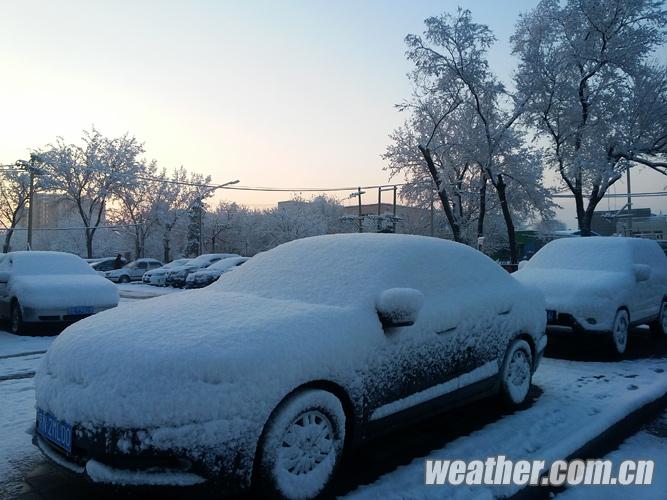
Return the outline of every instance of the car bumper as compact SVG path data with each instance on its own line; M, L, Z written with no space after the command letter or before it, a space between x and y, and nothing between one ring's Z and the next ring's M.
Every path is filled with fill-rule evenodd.
M566 327L576 332L601 333L609 330L609 326L592 317L582 318L569 313L551 310L551 314L548 318L547 327ZM554 330L551 328L550 332Z
M80 320L84 318L115 307L115 305L109 305L107 306L95 306L93 313L79 314L71 314L68 312L68 308L50 308L48 309L34 308L23 306L22 311L23 321L27 323L72 323Z
M159 450L139 446L140 436L143 431L135 431L108 429L100 429L93 431L75 427L73 432L71 453L66 451L39 434L34 429L32 442L52 464L70 473L85 477L94 483L133 487L141 486L198 487L208 487L214 485L226 493L234 494L243 492L247 487L231 467L221 470L220 466L221 460L195 452ZM116 446L122 441L130 448L122 451Z

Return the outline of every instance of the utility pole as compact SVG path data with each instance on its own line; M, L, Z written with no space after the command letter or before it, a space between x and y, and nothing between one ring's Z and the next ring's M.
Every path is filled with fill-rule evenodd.
M380 232L382 227L381 221L380 216L381 218L381 214L382 192L382 186L378 187L378 196L377 217L377 232Z
M628 236L633 237L633 229L632 206L632 200L631 185L630 168L628 167L626 171L627 187L627 198L628 216L627 221L628 219L628 225L627 225L629 233Z
M397 232L396 231L396 225L397 205L397 187L395 184L393 187L393 233Z
M32 250L33 217L34 197L34 178L35 174L34 167L34 162L32 158L30 159L31 166L29 169L29 196L28 219L27 246L27 250Z
M203 200L206 195L218 189L223 188L227 186L240 183L238 179L233 181L227 182L219 185L213 186L206 190L200 193L196 201L198 204L199 211L198 218L199 239L198 244L199 255L203 255Z
M361 198L362 192L361 187L358 187L357 195L358 199L358 209L359 229L359 233L363 233L363 229L362 208L362 202Z

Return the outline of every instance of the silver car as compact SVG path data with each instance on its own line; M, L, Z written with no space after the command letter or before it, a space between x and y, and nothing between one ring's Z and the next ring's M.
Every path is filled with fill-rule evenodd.
M113 282L122 283L128 283L132 281L140 281L145 273L149 270L156 269L163 266L162 262L151 258L141 258L127 264L120 269L105 272L105 277Z

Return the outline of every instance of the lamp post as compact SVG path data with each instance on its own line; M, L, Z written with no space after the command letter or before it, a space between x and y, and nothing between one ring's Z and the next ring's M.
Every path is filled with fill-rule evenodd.
M16 162L17 166L23 167L29 174L28 212L27 244L27 250L32 250L32 241L34 213L34 186L35 176L43 174L43 171L35 166L35 162L42 161L40 157L33 153L31 154L29 162L21 160Z
M199 213L198 218L199 240L198 245L199 255L202 255L203 251L203 197L211 193L218 189L223 188L230 185L238 184L240 180L234 180L219 185L213 186L200 193L197 199Z

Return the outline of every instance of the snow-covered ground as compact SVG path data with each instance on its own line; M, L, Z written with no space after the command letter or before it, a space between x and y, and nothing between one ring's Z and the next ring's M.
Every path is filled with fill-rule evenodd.
M117 284L121 298L130 299L143 299L150 298L182 291L181 289L170 287L159 287L136 282L138 283Z
M557 496L557 500L625 500L629 498L636 500L653 500L667 496L667 411L640 432L629 438L616 450L603 457L606 460L610 460L615 464L619 464L625 460L649 459L654 461L655 467L651 486L609 486L603 487L581 486L569 488Z
M545 460L549 463L568 456L590 440L633 411L667 393L667 359L645 359L612 363L580 362L550 359L545 359L533 381L543 392L531 407L504 417L467 436L463 436L394 471L381 477L371 485L361 487L349 494L348 498L490 498L510 495L519 490L518 486L491 487L481 486L425 486L424 481L424 458L473 460L504 455L509 459ZM654 499L665 491L647 487L654 492Z

